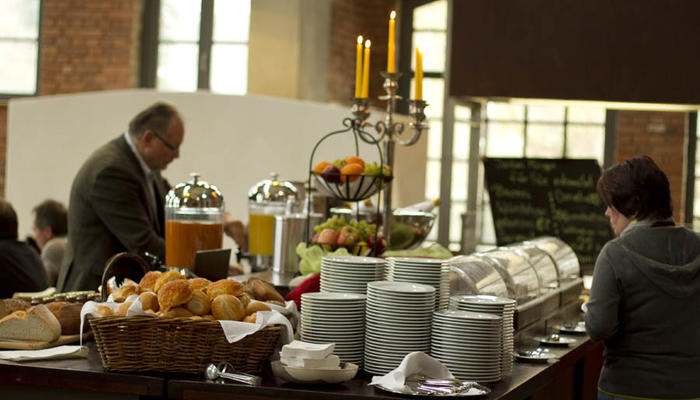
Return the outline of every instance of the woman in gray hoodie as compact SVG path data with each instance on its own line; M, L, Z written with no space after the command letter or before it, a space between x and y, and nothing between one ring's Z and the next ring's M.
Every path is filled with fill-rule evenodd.
M671 198L668 178L648 156L630 159L606 169L598 181L597 190L607 208L605 212L617 237L606 244L597 258L585 320L587 333L593 340L605 340L605 360L598 385L598 399L683 399L700 398L700 236L695 232L676 226L672 218Z

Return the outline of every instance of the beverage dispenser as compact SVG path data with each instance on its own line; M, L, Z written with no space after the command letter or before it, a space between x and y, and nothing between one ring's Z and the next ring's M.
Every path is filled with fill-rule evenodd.
M167 266L192 269L196 251L200 250L221 249L223 244L224 200L222 195L217 187L199 179L200 175L192 172L190 182L181 183L172 188L166 196L165 211L165 234L166 254L165 262Z
M273 265L273 258L275 223L275 216L285 216L289 207L295 207L298 201L298 191L293 183L285 181L279 181L277 173L271 173L269 179L258 182L248 191L249 207L248 240L248 254L254 256L251 260L255 269L260 270L267 269Z

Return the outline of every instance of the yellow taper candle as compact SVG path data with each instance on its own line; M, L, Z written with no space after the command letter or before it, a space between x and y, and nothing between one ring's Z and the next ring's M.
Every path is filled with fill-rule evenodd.
M369 84L370 62L370 51L371 41L367 39L365 42L363 62L364 62L362 80L362 94L361 98L368 98L369 92Z
M362 46L363 38L360 34L357 39L356 54L356 68L355 91L355 97L360 98L362 94L362 76L363 72L362 67Z
M392 11L390 15L388 41L387 71L389 73L395 73L395 20L396 12Z
M416 58L415 81L415 100L422 100L423 71L422 53L420 51L418 47L416 47Z

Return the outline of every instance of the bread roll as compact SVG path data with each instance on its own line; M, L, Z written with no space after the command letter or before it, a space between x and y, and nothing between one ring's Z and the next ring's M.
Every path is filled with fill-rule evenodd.
M72 335L80 333L80 316L82 308L82 304L78 303L59 302L48 303L47 307L57 319L61 326L61 335ZM85 324L85 329L87 329L87 324Z
M25 311L21 310L15 311L11 314L6 316L0 320L0 339L20 340L54 342L61 336L61 327L59 322L56 318L46 306L40 304L30 308Z
M156 312L160 310L158 299L156 293L149 291L147 291L140 294L139 296L142 306L142 311L146 311L150 310Z
M256 323L257 316L257 312L253 312L255 313L250 314L245 317L244 316L243 322L254 323Z
M255 299L263 301L271 300L278 301L284 303L284 298L276 290L273 285L267 282L257 278L249 278L246 282L245 287L247 292Z
M148 271L142 278L139 283L140 292L148 291L149 290L155 292L155 284L158 279L162 273L159 271Z
M246 308L246 314L250 314L255 313L259 311L271 311L271 309L268 305L263 302L257 301L251 301Z
M244 307L247 307L250 302L251 302L251 298L249 294L244 292L245 293L239 294L241 295L235 296L240 300Z
M191 300L193 293L188 281L181 279L177 279L165 283L157 293L158 300L161 311L166 311L170 308L184 304Z
M234 280L227 279L223 279L212 283L208 286L206 291L209 296L213 299L222 294L227 294L237 296L243 293L244 289L243 285L239 282Z
M194 290L193 293L192 298L185 304L185 308L191 312L196 315L204 315L210 313L210 305L211 301L208 295L201 290Z
M212 320L212 321L216 320L215 318L212 314L209 314L201 316L203 319Z
M10 314L15 311L22 310L27 310L31 305L30 303L24 300L11 298L12 299L6 299L0 300L0 319Z
M163 318L188 318L194 315L189 311L183 307L174 307L166 311L162 311L157 314Z
M119 303L123 302L130 296L136 294L138 288L134 285L125 285L113 290L112 294L114 301Z
M211 309L212 315L218 320L233 320L240 321L246 314L245 309L240 301L236 296L228 294L221 294L212 300Z
M114 315L114 311L110 307L103 305L98 305L96 308L96 312L102 316L103 317L112 316Z
M200 290L200 289L204 290L213 282L205 278L200 278L202 277L198 278L194 278L189 280L191 286L193 290Z
M128 301L124 302L120 305L115 313L115 315L120 316L126 316L129 308L133 303L133 301Z
M158 293L163 286L167 283L174 280L183 280L184 278L178 271L174 270L170 270L161 274L157 279L154 285L154 292Z

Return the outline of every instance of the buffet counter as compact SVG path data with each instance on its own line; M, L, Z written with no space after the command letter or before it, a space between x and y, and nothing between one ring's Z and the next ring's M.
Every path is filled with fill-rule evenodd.
M221 384L207 382L203 377L158 374L112 373L104 371L94 342L88 342L89 354L88 359L15 363L0 361L0 391L4 398L39 398L65 399L93 398L110 399L162 398L175 399L234 399L238 400L255 399L348 399L399 398L403 396L386 393L367 385L372 376L361 374L346 384L322 386L285 383L272 375L269 369L263 372L263 384L259 387L250 387L231 383ZM528 364L516 362L511 375L498 383L487 385L493 390L488 396L480 398L508 400L557 398L562 399L594 399L596 395L596 385L601 363L602 343L594 343L584 336L573 336L577 341L568 348L550 348L560 359L544 364ZM523 346L535 346L534 336L542 336L547 327L537 324L519 334L518 342ZM557 323L556 315L549 323Z

